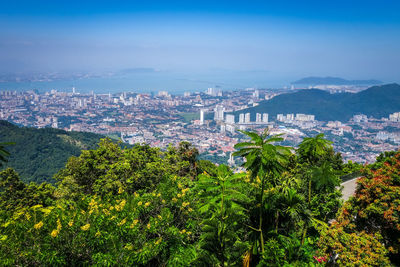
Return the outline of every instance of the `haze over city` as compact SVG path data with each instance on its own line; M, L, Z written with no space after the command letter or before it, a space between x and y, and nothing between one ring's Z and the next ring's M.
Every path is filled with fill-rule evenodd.
M377 79L387 82L399 82L398 72L400 31L400 18L397 13L400 8L399 1L353 1L350 6L347 1L255 1L247 2L225 1L203 1L199 2L185 1L119 1L111 3L106 1L10 1L1 3L0 16L0 70L2 74L56 72L116 72L128 69L136 75L125 84L118 80L85 84L81 87L102 87L171 89L187 87L191 90L216 84L226 88L267 87L279 87L306 76L331 76L352 79ZM7 83L0 88L8 87L18 89L18 85ZM59 87L72 87L71 81ZM44 87L58 87L51 84Z

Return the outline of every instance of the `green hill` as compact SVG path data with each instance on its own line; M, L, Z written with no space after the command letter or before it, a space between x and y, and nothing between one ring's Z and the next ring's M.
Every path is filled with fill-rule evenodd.
M251 121L255 120L256 113L269 113L270 119L275 119L277 114L299 113L314 114L317 120L326 121L332 120L347 121L355 114L363 114L377 118L386 117L391 113L400 111L400 85L396 84L389 84L380 86L374 86L358 93L347 93L331 94L325 91L316 89L302 90L292 93L279 95L270 100L262 101L258 106L235 112L237 121L240 113L251 112Z
M40 183L45 181L50 182L54 182L52 177L57 171L65 166L67 159L71 156L80 156L81 150L88 149L92 149L96 147L99 141L103 136L97 134L80 132L68 132L63 130L48 128L39 129L24 127L19 127L6 121L0 121L0 142L13 142L16 144L6 147L11 154L5 166L14 168L20 175L24 182L36 182Z

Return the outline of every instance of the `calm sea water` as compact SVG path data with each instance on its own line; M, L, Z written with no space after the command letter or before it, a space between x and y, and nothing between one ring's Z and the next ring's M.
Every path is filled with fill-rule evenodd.
M48 91L54 89L60 91L71 91L72 87L76 88L77 92L86 93L93 91L96 93L114 93L126 91L144 93L155 92L163 90L167 91L173 94L183 94L183 92L188 92L203 91L210 87L219 87L224 90L244 89L249 87L260 88L279 88L290 83L281 78L271 77L271 75L265 72L253 72L225 73L221 72L202 74L187 74L167 72L151 72L149 73L134 73L101 78L72 79L68 80L61 80L46 82L12 82L0 83L0 90L13 90L22 91L36 89L42 92Z

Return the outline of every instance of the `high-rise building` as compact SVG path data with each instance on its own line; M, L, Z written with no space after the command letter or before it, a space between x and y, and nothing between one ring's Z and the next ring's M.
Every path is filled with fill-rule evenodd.
M245 116L245 123L250 123L250 113L246 113Z
M221 127L220 131L221 133L225 133L226 129L226 125L224 124L222 124Z
M234 124L235 122L235 116L231 114L227 114L226 117L226 123Z
M244 113L240 113L242 114L239 114L239 123L244 123L244 118L245 120L244 115Z
M213 110L215 111L214 116L214 120L219 121L223 121L224 119L224 113L225 109L223 105L217 105L215 109Z
M294 114L287 114L286 116L286 120L289 121L293 121L295 117L294 118Z
M262 118L262 122L264 123L268 123L268 113L263 113Z
M262 118L260 113L256 113L256 123L261 123L262 122Z
M255 99L259 99L259 90L256 89L253 94L253 96Z
M204 111L205 113L204 109L200 109L200 125L203 125L204 123Z

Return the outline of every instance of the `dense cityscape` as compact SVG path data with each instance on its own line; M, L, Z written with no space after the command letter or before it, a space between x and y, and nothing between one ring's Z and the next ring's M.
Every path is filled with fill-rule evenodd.
M248 88L244 90L224 91L218 88L209 88L203 92L187 93L180 95L172 95L165 91L150 94L127 92L112 94L81 93L73 87L70 92L62 92L55 90L43 93L36 91L0 91L0 119L9 121L19 125L41 128L46 127L58 128L70 131L81 131L98 133L118 139L130 144L147 143L154 147L166 148L170 144L176 144L183 140L190 142L196 146L202 157L218 163L228 163L235 166L235 158L231 155L234 150L233 146L244 138L237 130L253 129L260 132L268 128L271 134L284 134L284 145L297 146L301 139L321 132L334 142L334 149L341 153L345 161L353 161L363 163L372 163L380 152L398 149L400 144L400 112L394 113L387 118L375 118L356 113L348 122L332 121L319 121L314 114L282 114L272 117L267 113L257 113L253 118L249 112L241 111L247 108L257 106L261 100L269 100L277 95L292 92L294 89L260 89ZM336 86L333 93L342 89Z

